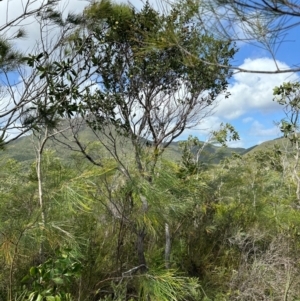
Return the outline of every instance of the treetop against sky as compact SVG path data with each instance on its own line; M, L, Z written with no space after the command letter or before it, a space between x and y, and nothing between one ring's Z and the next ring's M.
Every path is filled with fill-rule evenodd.
M212 130L218 128L221 122L231 122L240 133L241 141L233 142L230 146L248 147L280 136L280 132L274 122L279 121L284 117L282 109L273 99L273 88L287 81L299 81L299 73L289 73L267 74L235 72L230 82L229 89L231 96L227 98L220 96L213 115L205 119L197 129L185 131L179 139L185 139L190 134L198 136L200 140L205 140L208 133ZM241 40L246 37L243 30L247 25L238 22L230 24L226 21L228 32L232 35L239 34L240 41L237 41L238 52L230 64L242 69L271 71L299 67L300 63L300 43L299 26L294 26L287 30L281 35L273 46L272 53L255 41L250 42ZM39 35L39 30L34 17L18 24L26 30L27 36L14 42L15 47L21 51L29 53L34 47ZM0 26L20 15L26 1L18 0L2 0L0 4ZM58 5L65 14L69 11L79 14L89 2L76 0L68 1L62 0ZM156 1L149 1L154 6L161 10L167 8L167 3ZM293 24L300 20L300 16L293 16L286 20L286 24ZM142 1L134 0L129 3L138 8L142 7ZM13 26L5 35L13 35L18 28ZM40 1L32 1L32 8L36 7ZM253 12L248 12L248 22L253 16ZM209 20L213 25L213 15L209 16Z

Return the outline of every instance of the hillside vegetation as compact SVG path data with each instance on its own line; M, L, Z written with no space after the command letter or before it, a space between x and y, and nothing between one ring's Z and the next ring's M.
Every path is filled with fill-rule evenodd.
M4 152L0 153L0 157L3 156L8 159L14 159L19 162L28 161L28 163L34 162L36 158L35 149L36 138L32 135L28 135L12 142L6 147ZM55 139L49 139L46 144L46 148L50 151L54 151L57 157L66 163L70 163L75 153L79 153L80 150L74 140L72 131L66 130L61 134L55 135ZM241 154L246 153L248 149L240 148L235 148L216 146L209 143L204 148L200 159L202 162L211 163L215 163L219 162L226 157L230 156L233 152ZM94 136L92 131L87 127L82 127L78 133L81 139L87 148L91 148L94 152L98 151L102 153L106 151L99 144L95 143L96 138ZM172 161L178 162L181 160L182 152L180 149L180 141L172 142L166 149L163 155L163 157ZM123 144L118 146L119 148L124 147L127 154L133 151L130 148L130 143L127 138L123 138ZM99 134L102 140L106 140L108 139L99 132ZM145 140L143 143L150 146L151 142ZM197 152L197 147L191 152ZM105 154L109 157L109 152ZM201 141L201 145L205 144Z
M32 168L24 170L21 164L14 160L0 159L1 200L2 266L2 295L10 287L20 295L33 293L43 296L59 295L63 299L69 295L83 295L91 299L104 300L123 300L133 298L144 299L144 293L140 289L146 286L154 301L161 298L183 300L188 296L193 300L254 300L258 298L281 299L287 293L294 298L299 295L299 268L297 262L299 246L300 217L293 178L288 176L294 164L284 165L284 157L261 151L256 154L236 155L210 167L202 167L188 156L177 161L161 158L150 183L137 174L129 181L122 175L113 159L108 157L101 167L89 165L85 159L74 154L67 161L58 157L54 151L46 150L43 154L42 164L45 225L40 224L39 217L41 213L37 187L38 181L34 161L27 162ZM136 224L145 231L144 251L147 259L147 269L144 280L138 260L135 255L137 249L136 232L131 229ZM182 298L172 292L180 288ZM169 251L167 253L168 237L170 237ZM20 282L23 289L17 290ZM13 272L13 278L7 277ZM168 282L168 291L164 286Z
M231 63L238 49L231 38L217 38L207 31L204 23L199 21L199 4L192 1L171 3L165 12L154 9L147 1L140 10L128 5L105 0L89 2L82 14L64 14L57 10L58 1L29 1L20 17L0 27L0 149L0 300L16 301L300 301L300 177L299 173L300 143L299 131L300 83L286 83L274 88L274 100L280 104L288 117L279 124L283 138L247 150L226 148L229 142L239 140L239 133L227 122L211 132L207 144L192 136L184 141L178 141L184 132L200 124L211 114L217 99L230 96L227 90L233 69ZM40 36L33 52L25 55L15 50L12 41L25 36L23 29L7 36L23 20L30 21L33 16Z

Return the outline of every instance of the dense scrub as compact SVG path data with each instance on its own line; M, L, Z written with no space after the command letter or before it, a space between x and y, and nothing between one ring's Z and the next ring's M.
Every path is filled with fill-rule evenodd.
M199 19L199 7L191 2L188 6L183 2L173 3L166 12L157 11L147 3L140 11L130 6L104 0L90 3L80 15L65 15L57 10L57 1L48 1L35 10L25 6L23 14L0 27L0 73L1 77L0 148L5 152L5 145L27 133L33 149L23 148L22 159L35 158L34 162L0 158L0 299L24 301L96 301L271 300L297 301L300 297L299 274L300 196L299 157L299 83L286 83L274 89L276 99L283 107L288 119L281 121L280 129L291 145L244 155L235 154L219 162L214 158L204 157L204 144L194 136L179 144L182 156L180 160L168 160L167 149L185 131L198 125L210 114L217 99L229 97L228 81L232 74L231 61L237 50L232 40L214 38ZM34 16L39 29L39 41L32 53L25 56L14 49L10 41L24 36L22 29L10 38L5 34L29 16ZM209 140L225 147L228 140L239 140L239 135L230 124L221 124L220 130L212 132ZM59 154L46 148L50 141L72 151L72 158L61 160ZM89 128L89 135L83 138L82 131ZM22 83L16 83L14 78L19 78Z
M299 266L298 261L300 226L298 203L295 197L295 186L289 177L283 177L283 171L275 170L266 160L262 166L257 158L236 156L214 166L191 173L181 164L161 160L151 183L137 176L127 181L111 159L101 168L84 163L66 166L51 152L45 152L43 160L43 182L46 223L42 223L40 217L41 213L37 194L38 186L34 168L28 170L15 161L1 162L1 270L0 285L2 298L33 300L43 299L52 300L56 296L63 300L256 300L293 300L299 296ZM139 254L136 236L142 226L145 237L144 250L147 266L139 266Z

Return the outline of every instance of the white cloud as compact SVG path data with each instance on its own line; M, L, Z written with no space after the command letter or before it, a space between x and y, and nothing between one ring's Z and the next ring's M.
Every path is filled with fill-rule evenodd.
M248 123L254 120L253 119L252 117L247 117L243 119L242 120L243 123Z
M0 36L4 34L8 37L14 36L20 27L26 31L26 38L14 40L15 45L20 51L29 52L36 47L36 42L40 40L40 26L34 17L29 17L22 21L14 24L18 26L10 26L8 30L1 30L2 26L22 15L24 11L24 7L27 7L27 11L31 11L38 8L43 4L47 2L47 0L2 0L0 3ZM64 17L66 17L68 13L79 13L83 12L84 8L92 2L88 0L60 0L57 9L62 12ZM145 2L142 0L135 0L131 1L123 0L117 0L116 2L128 3L138 9L142 8ZM153 6L161 11L165 11L169 5L159 1L149 1ZM56 36L58 32L58 28L57 30L52 30L50 40Z
M202 135L207 135L211 133L213 131L215 131L219 129L222 122L222 120L217 116L208 116L201 121L201 125L199 126L197 131L199 135L199 131Z
M280 135L280 131L277 126L274 126L270 128L265 128L265 126L261 123L257 121L254 121L251 126L249 133L254 136L259 137L267 137L265 138L272 137L279 137Z
M245 148L245 143L243 139L236 141L231 141L227 142L227 146L233 148Z
M285 81L294 80L298 79L296 74L275 74L277 75L261 74L240 73L233 75L233 81L228 88L232 95L227 99L221 100L215 111L216 115L205 118L201 123L198 130L188 130L183 134L187 135L191 134L197 136L205 137L214 130L217 130L224 119L236 119L246 114L251 116L254 111L265 112L273 112L282 109L279 105L272 101L273 97L272 93L274 86L278 85ZM34 21L34 18L26 21L26 25L24 27L28 34L27 38L17 41L16 45L19 49L26 51L33 48L39 37L39 27L37 23L28 21ZM22 13L22 4L28 0L4 0L0 2L0 27L6 20L6 6L8 5L8 15L9 21ZM274 61L268 58L259 58L253 59L247 58L244 63L239 67L252 70L275 70L276 68ZM81 12L89 2L80 0L61 0L60 8L66 12L70 11L77 13ZM249 133L256 136L265 137L273 135L277 135L274 128L265 128L258 121L252 123ZM134 6L141 7L142 0L134 0L130 1ZM244 145L243 140L238 142L232 142L229 146L240 146ZM253 121L253 117L245 117L242 121L249 124ZM281 69L288 68L286 64L282 62L277 62ZM30 0L34 3L40 3L46 0Z
M267 113L281 110L281 107L277 103L273 101L273 88L278 85L284 83L282 82L299 80L298 76L294 73L290 74L283 73L279 74L266 74L244 73L238 73L233 76L233 83L229 85L229 91L231 95L228 99L221 100L216 110L217 116L232 120L240 117L246 113L256 110L258 110L263 113ZM268 58L261 58L253 59L247 58L240 67L249 70L277 70L273 60ZM277 64L281 70L289 68L285 63L277 61Z
M2 30L4 25L22 15L26 6L28 11L33 11L49 0L2 0L0 3L0 36L4 34L8 37L11 37L15 35L19 28L25 29L27 36L24 38L15 40L15 45L20 51L29 52L36 47L36 41L40 41L40 27L34 17L30 17L20 22L15 23L14 27L10 26L8 30ZM60 0L57 9L62 12L64 17L66 17L68 13L79 13L83 12L84 8L90 4L91 0ZM149 1L152 6L160 11L166 11L169 5L165 2L153 0ZM138 9L141 9L146 1L142 0L116 0L116 2L128 3ZM52 30L51 36L49 40L57 35L58 29L56 30Z
M24 7L28 6L27 7L27 11L31 11L41 6L41 4L46 3L46 0L5 0L0 2L0 29L1 35L4 34L8 37L14 36L17 31L21 28L25 30L27 35L25 38L15 40L15 45L20 51L29 52L35 47L36 43L40 38L40 27L34 17L30 17L20 22L15 23L16 26L10 26L8 30L1 31L1 27L20 16L21 16L24 11ZM69 12L75 13L79 13L83 11L84 7L88 5L88 1L78 0L61 0L58 6L58 10L63 12L64 17ZM55 36L58 30L52 30L51 36ZM27 6L28 2L30 4Z
M183 140L187 139L189 135L196 137L197 137L202 141L206 141L210 139L212 131L215 131L219 129L222 122L222 121L219 117L215 116L207 116L207 117L203 119L198 127L190 129L186 129L184 132L176 141Z

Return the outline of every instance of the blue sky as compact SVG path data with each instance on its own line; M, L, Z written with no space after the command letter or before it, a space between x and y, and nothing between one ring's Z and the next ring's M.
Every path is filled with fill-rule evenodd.
M248 147L254 144L257 144L263 141L276 138L281 135L277 126L273 123L279 121L285 117L281 107L273 101L272 92L273 87L280 84L285 81L294 81L299 80L298 74L267 75L239 74L234 77L229 89L232 93L232 102L244 104L248 103L247 110L238 114L239 105L233 106L237 116L231 120L222 115L222 111L216 115L223 119L227 120L233 124L240 133L242 145L240 146ZM239 51L235 58L237 65L243 65L255 69L266 68L266 70L276 70L270 55L264 50L247 45L243 45ZM300 37L299 30L295 29L291 31L287 37L290 41L282 44L276 54L276 59L282 64L284 69L284 64L290 67L300 64ZM249 96L247 88L252 90Z
M230 143L231 146L245 147L247 148L265 141L276 138L281 136L277 123L285 117L281 106L273 101L272 89L276 86L287 81L300 81L299 74L292 73L272 74L267 75L263 74L236 73L230 81L229 89L231 96L227 99L221 98L218 105L215 110L215 114L206 120L203 125L204 130L200 131L189 131L189 134L197 135L201 140L205 138L211 128L217 128L220 122L228 122L232 124L240 134L240 141ZM239 44L239 49L231 64L251 70L276 70L276 67L270 54L264 49L247 44ZM300 66L300 33L299 26L289 31L285 37L285 41L280 44L276 53L276 60L279 66L283 69L290 67Z
M240 134L241 140L237 142L230 143L230 146L249 147L267 140L277 138L281 135L275 123L281 120L284 116L282 108L273 101L272 91L275 86L280 84L285 81L294 81L299 80L298 74L287 74L287 73L272 75L243 73L239 73L234 75L230 81L229 90L231 95L228 99L220 98L214 110L214 115L207 118L195 129L186 131L179 139L184 139L191 134L197 136L202 140L206 140L210 132L218 128L221 122L228 122L232 124ZM239 50L232 62L233 65L240 66L252 70L275 70L275 66L270 54L266 51L260 48L245 44L238 44ZM276 56L279 65L284 68L300 65L300 26L288 32L285 38L286 42L283 42L278 49ZM33 47L39 30L37 26L33 23L28 24L27 28L28 36L16 45L21 49L27 50ZM74 12L81 12L88 2L77 0L72 0L68 3L64 0L62 0L61 7ZM10 8L9 13L11 17L18 14L21 6L16 4L22 0L10 1ZM135 0L130 2L135 6L141 7L141 1ZM6 10L0 10L0 22L4 19ZM1 1L1 6L5 7L8 0Z
M221 97L213 115L209 117L194 131L188 131L183 138L186 138L190 134L197 136L202 140L207 139L209 132L213 129L217 129L219 124L228 122L234 126L239 133L241 140L234 142L228 144L231 146L247 148L265 141L280 137L281 134L276 124L285 117L281 106L276 103L273 99L273 88L283 82L300 80L297 74L284 73L282 74L261 74L237 73L231 78L228 90L232 95L227 99ZM250 70L276 70L275 65L273 60L267 52L259 48L245 44L240 47L239 51L234 58L232 64ZM294 29L289 36L291 41L281 45L280 49L277 53L277 63L284 69L300 63L300 34Z

